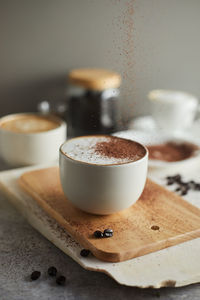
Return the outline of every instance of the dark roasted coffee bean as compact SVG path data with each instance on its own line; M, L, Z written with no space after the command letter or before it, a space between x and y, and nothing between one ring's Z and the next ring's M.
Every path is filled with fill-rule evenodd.
M180 182L181 180L181 176L182 175L178 174L173 177L176 182Z
M41 272L39 271L36 271L32 272L31 276L31 280L36 280L41 276Z
M108 228L109 229L105 229L103 235L105 237L112 237L113 235L113 230Z
M192 180L188 182L190 183L188 184L192 184L195 185L195 181L193 180Z
M55 277L57 273L57 269L56 268L52 266L53 267L49 267L48 272L49 275L53 277L54 275Z
M183 196L187 194L189 192L186 190L182 190L181 195Z
M94 236L97 238L102 238L103 236L103 232L102 232L98 230L94 232Z
M196 184L193 180L188 182L188 187L191 189L195 189Z
M195 190L200 191L200 184L198 183L196 183L195 186Z
M174 179L171 179L167 180L167 185L171 185L175 183Z
M90 254L90 250L84 249L82 249L80 253L80 254L82 257L86 257Z
M61 275L62 276L60 276L56 279L56 283L59 285L64 285L66 280L66 278L65 277Z
M183 186L182 185L182 189L188 191L190 188L188 184L187 184Z

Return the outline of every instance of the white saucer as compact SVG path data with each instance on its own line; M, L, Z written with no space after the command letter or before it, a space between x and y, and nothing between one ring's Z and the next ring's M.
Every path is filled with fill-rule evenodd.
M168 132L160 130L156 125L156 123L151 115L145 115L147 116L143 116L136 118L134 118L129 124L129 130L134 130L146 132L150 132L154 134L158 134L156 133L172 136L178 138L187 139L194 142L194 143L198 142L200 145L200 118L196 119L191 127L180 131L181 130L174 132Z
M120 137L136 141L148 146L148 145L157 144L161 144L170 141L176 142L177 143L190 142L200 146L200 140L196 138L193 135L193 137L189 139L187 135L185 137L175 136L164 134L161 132L155 132L151 131L147 132L139 130L126 130L128 131L123 131L115 133L114 135ZM172 168L178 170L184 167L196 167L196 165L200 165L200 150L196 150L194 156L180 161L174 162L169 162L158 160L153 160L149 159L149 167L152 168Z

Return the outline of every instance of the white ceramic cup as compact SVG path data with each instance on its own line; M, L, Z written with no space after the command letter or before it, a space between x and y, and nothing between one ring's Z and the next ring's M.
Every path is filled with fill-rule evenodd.
M0 155L4 161L10 165L15 166L20 166L40 164L51 162L58 160L59 154L59 148L62 143L66 140L66 123L60 119L56 117L52 117L59 124L57 128L46 131L33 133L24 133L7 130L1 127L2 123L13 119L22 116L30 114L28 113L11 114L1 118L0 119ZM34 113L30 113L38 116L41 114Z
M125 209L129 207L137 201L143 191L146 180L148 160L148 152L146 148L142 146L145 150L145 155L139 160L132 162L120 164L102 165L78 161L71 158L65 153L67 145L72 140L67 140L60 148L60 177L62 186L64 193L69 201L82 210L90 213L104 215L114 213ZM78 138L76 138L78 143Z
M155 121L158 128L167 132L171 132L178 131L182 130L191 126L193 122L197 112L199 109L198 103L198 99L194 96L185 92L169 90L153 90L149 92L148 97L151 102L151 113Z

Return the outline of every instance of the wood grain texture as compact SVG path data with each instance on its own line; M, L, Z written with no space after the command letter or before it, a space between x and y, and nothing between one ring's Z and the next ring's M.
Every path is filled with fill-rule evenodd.
M59 177L59 171L57 167L28 172L22 175L19 180L21 187L27 191L49 215L55 219L67 232L85 248L90 249L93 254L98 258L105 261L115 262L127 260L131 258L136 257L168 247L195 238L200 237L200 210L186 202L182 198L167 190L148 179L143 193L139 200L131 207L119 213L107 216L98 216L85 213L74 207L65 197L62 190ZM97 239L92 236L95 230L103 230L106 228L111 228L115 231L113 238ZM152 230L151 227L155 225L159 226L159 230Z

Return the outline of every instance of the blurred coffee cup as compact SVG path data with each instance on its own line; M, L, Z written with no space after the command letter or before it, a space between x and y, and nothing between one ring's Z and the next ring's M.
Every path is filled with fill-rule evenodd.
M151 113L156 123L158 129L169 132L180 131L187 128L191 127L194 120L198 111L200 110L199 103L198 99L194 96L190 94L181 91L169 90L153 90L149 92L148 97L151 103Z
M54 116L37 114L35 113L19 113L17 114L8 115L0 118L0 157L8 164L14 166L20 166L40 164L55 162L58 158L60 145L66 140L66 125L64 121Z

